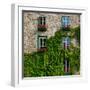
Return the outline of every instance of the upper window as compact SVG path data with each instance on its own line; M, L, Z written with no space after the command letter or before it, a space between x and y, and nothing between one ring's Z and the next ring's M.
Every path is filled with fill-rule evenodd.
M46 17L44 16L40 16L38 19L38 24L41 25L45 25L46 23Z
M62 27L67 28L70 24L70 20L69 16L62 16L61 20L62 26Z
M70 38L68 37L63 37L63 46L65 49L69 48L70 44Z
M44 16L40 16L38 19L38 31L46 31L47 30L46 23L46 17Z

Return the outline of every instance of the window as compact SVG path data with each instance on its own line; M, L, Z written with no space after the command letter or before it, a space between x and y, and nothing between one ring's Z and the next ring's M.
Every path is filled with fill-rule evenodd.
M38 24L41 25L45 25L46 23L46 17L44 16L40 16L38 19Z
M44 48L46 48L46 44L47 36L39 36L38 39L38 47L39 49Z
M63 37L63 41L62 44L63 42L63 46L65 49L69 48L70 44L70 38L68 37Z
M69 26L70 24L70 20L69 16L62 16L61 21L63 29L64 28L70 27Z
M38 19L38 31L46 31L47 30L46 23L46 17L44 16L40 16Z
M69 72L70 70L70 64L68 59L65 59L64 62L64 69L65 73Z
M70 37L63 37L63 41L62 42L64 49L68 49L70 45ZM64 69L65 73L68 73L70 70L70 65L69 61L65 56L64 58Z

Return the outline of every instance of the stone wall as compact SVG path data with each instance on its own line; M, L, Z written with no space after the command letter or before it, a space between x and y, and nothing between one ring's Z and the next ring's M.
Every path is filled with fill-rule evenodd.
M42 12L44 13L40 12L36 12L26 11L24 12L23 13L23 23L24 27L23 25L24 37L24 53L31 53L37 51L37 39L38 35L43 35L48 37L48 38L52 36L54 36L55 32L58 30L60 30L61 24L61 17L64 16L70 16L70 22L71 20L70 25L72 28L78 26L80 23L80 15L76 14L69 14L55 13L46 13ZM40 16L42 15L46 17L46 24L48 27L47 26L47 31L43 32L39 32L37 29L38 20L37 20L39 16Z

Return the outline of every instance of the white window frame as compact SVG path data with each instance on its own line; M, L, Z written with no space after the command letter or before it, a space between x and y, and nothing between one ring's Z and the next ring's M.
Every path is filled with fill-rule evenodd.
M41 47L45 47L44 44L44 39L48 39L47 38L46 36L40 36L38 37L39 41L38 39L39 43L38 41L39 46L39 50ZM40 39L42 39L42 46L41 46L40 42L41 44Z
M46 20L44 21L44 17L46 19L46 17L44 16L38 16L42 18L41 21L42 22L41 25L44 25L44 22L46 23ZM39 20L39 22L40 22L40 21Z
M87 60L84 56L85 53L83 52L85 51L84 46L84 41L86 41L84 36L87 31L86 16L87 18L86 13L87 15L86 10L87 9L83 8L73 7L71 5L71 9L70 7L65 7L65 6L53 8L54 7L33 7L27 4L13 4L12 7L12 23L11 21L12 27L12 31L11 29L12 33L12 40L11 45L12 43L11 57L12 61L11 72L11 82L12 86L26 86L39 85L50 84L50 83L54 84L56 83L55 79L52 78L56 78L58 79L60 84L65 83L63 84L68 83L75 83L79 82L81 83L87 81L87 70L86 66L87 64ZM80 66L81 70L81 74L79 76L73 75L72 77L70 76L58 76L46 77L42 77L38 78L40 77L33 78L29 77L30 78L22 78L22 67L23 69L22 62L23 64L22 59L23 59L22 56L22 10L26 10L41 11L55 12L70 13L78 13L76 14L80 13L81 15L80 19L81 23L80 22L81 30L81 49L82 47L81 54L81 58L80 63L81 61L81 68ZM45 80L40 80L42 78ZM67 77L69 78L64 78ZM50 80L51 79L53 80Z

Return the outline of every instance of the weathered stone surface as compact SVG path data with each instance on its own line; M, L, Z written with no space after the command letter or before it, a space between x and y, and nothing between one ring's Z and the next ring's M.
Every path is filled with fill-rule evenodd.
M70 24L70 28L71 26L72 28L78 26L80 23L80 15L76 14L69 14L55 13L48 13L34 12L29 11L31 12L28 11L29 12L24 11L26 12L23 12L23 23L24 27L23 25L24 29L23 28L24 32L24 53L31 53L37 51L37 39L38 35L40 35L47 36L48 38L52 36L54 36L55 32L58 30L60 30L61 24L61 17L64 16L70 16L70 22L71 20ZM43 32L38 31L37 25L38 23L38 17L42 15L46 17L46 19L47 31Z

